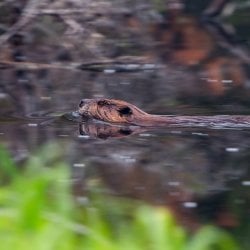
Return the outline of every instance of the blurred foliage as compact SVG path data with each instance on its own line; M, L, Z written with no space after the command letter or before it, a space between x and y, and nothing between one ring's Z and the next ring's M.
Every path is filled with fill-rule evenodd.
M239 249L231 235L220 229L213 226L203 226L191 238L184 228L178 225L170 211L165 208L153 207L137 202L113 197L90 194L90 200L89 204L81 206L76 202L71 192L69 177L69 167L57 159L61 149L59 145L50 144L46 147L42 148L38 154L31 157L24 168L19 170L12 161L7 151L1 147L0 152L0 168L1 178L8 179L0 186L0 240L5 249L39 249L53 250L60 249L109 249L157 249L182 250L180 249L195 250L220 249L230 250Z

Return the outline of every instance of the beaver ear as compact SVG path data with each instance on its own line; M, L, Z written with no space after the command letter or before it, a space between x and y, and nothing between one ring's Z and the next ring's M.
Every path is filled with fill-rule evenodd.
M111 104L106 100L104 98L103 100L100 100L96 103L100 106L103 106Z
M132 110L127 106L122 106L124 107L120 107L118 110L118 112L119 112L121 116L126 116L127 114L127 116L132 114Z

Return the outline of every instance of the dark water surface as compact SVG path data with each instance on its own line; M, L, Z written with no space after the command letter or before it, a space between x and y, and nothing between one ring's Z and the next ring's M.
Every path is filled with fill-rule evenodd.
M126 26L124 32L118 32L124 25L119 18L113 31L110 27L110 23L98 19L85 29L88 35L85 46L59 33L56 42L51 40L47 43L45 31L35 27L39 31L27 30L28 34L34 32L37 38L27 35L24 44L11 43L5 51L12 51L12 57L17 52L25 55L24 61L50 63L58 60L59 54L63 57L62 61L67 63L71 61L79 62L95 60L105 57L114 58L129 55L147 57L149 63L162 66L157 70L122 73L115 73L110 69L100 72L73 70L51 69L4 68L0 70L0 143L5 145L10 151L14 159L20 166L43 145L53 142L60 144L63 152L62 160L68 162L71 168L73 189L79 199L86 197L91 188L90 182L100 182L105 187L98 192L146 201L151 204L160 204L171 208L176 213L178 220L189 228L196 228L205 223L209 223L235 231L247 242L250 230L250 129L232 128L176 128L146 129L134 126L115 126L98 122L76 122L65 119L62 115L77 109L79 101L84 98L106 97L126 100L151 113L171 115L179 115L250 114L249 64L250 58L249 12L239 6L233 14L225 17L223 21L208 14L197 18L198 9L205 6L188 4L189 8L182 12L175 13L179 19L175 21L164 22L156 25L153 34L137 27L134 20L129 20L132 26ZM51 20L39 20L40 25L50 26ZM225 22L234 28L230 32L223 26ZM60 46L57 41L63 37L65 44ZM93 29L93 37L88 29ZM150 14L146 11L145 17ZM70 43L74 44L72 49Z
M15 160L20 164L39 149L41 145L51 142L56 142L62 145L63 155L62 160L67 161L71 167L72 177L72 183L75 194L78 199L86 198L86 194L91 191L91 187L88 183L94 180L103 184L105 188L98 192L143 200L151 204L164 205L176 210L181 222L189 228L194 228L203 223L212 223L216 225L232 229L236 229L246 223L249 216L249 205L250 173L249 169L250 129L224 128L213 129L199 128L173 128L149 129L132 126L116 126L99 122L87 122L79 123L67 120L60 116L60 112L56 113L43 114L38 112L33 114L28 118L2 116L0 124L0 142L8 146Z

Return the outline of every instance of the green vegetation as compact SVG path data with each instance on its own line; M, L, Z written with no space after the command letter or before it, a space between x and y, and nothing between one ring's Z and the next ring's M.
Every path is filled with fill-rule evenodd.
M156 250L205 250L214 249L229 250L240 249L228 233L212 226L206 226L202 228L194 235L190 237L184 228L178 225L170 212L164 208L156 208L141 203L120 198L104 197L94 194L89 194L89 203L85 205L78 205L71 193L69 178L69 167L60 161L60 151L58 145L49 145L40 151L38 156L32 156L24 168L19 170L12 161L6 150L0 148L0 175L1 179L0 196L0 242L4 249L27 250L31 249L42 250L72 250L76 249L111 250L137 250L141 249Z

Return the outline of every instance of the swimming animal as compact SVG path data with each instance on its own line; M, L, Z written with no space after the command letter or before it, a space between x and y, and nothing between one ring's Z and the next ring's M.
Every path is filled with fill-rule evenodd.
M78 114L85 119L94 119L105 122L114 124L127 125L134 125L146 127L172 126L185 127L223 127L250 128L250 116L246 115L225 115L203 116L184 116L160 115L150 114L145 112L134 105L122 100L99 98L101 99L82 99L79 104Z

